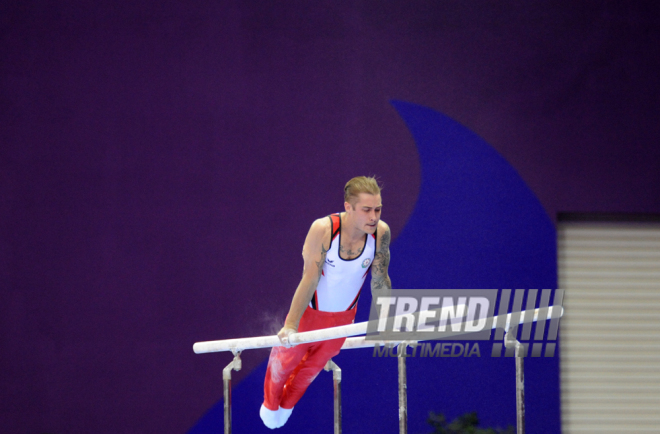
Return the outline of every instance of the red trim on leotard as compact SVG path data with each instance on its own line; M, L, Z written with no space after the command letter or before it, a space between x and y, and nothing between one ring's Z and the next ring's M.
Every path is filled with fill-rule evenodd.
M333 240L339 235L341 224L340 216L339 213L335 213L328 216L329 219L330 217L332 229L331 227L331 233L330 244L327 250L329 251L332 245Z
M367 277L366 276L369 271L371 267L371 265L365 272L363 276L363 279Z
M346 310L348 311L354 308L356 305L359 299L363 285L365 284L363 282L363 284L358 292L356 296L350 305L350 307Z

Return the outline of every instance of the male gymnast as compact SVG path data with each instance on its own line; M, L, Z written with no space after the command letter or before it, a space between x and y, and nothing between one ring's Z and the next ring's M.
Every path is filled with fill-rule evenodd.
M389 226L380 219L382 204L379 185L374 178L361 176L351 179L344 188L345 211L315 220L311 226L303 247L304 266L302 279L295 292L284 326L277 334L284 346L271 348L264 386L264 401L260 410L260 415L265 425L272 429L281 427L286 423L294 407L309 385L332 357L339 353L346 338L290 346L288 340L289 334L350 324L354 321L359 296L369 268L372 274L371 289L392 288L388 272L391 236Z

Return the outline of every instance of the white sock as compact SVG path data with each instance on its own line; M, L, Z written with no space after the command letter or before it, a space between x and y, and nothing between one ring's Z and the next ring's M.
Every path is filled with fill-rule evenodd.
M276 411L272 411L267 408L262 404L259 414L265 426L271 429L279 428L283 424L280 424L279 419L280 408Z
M281 407L280 407L278 411L279 415L279 427L283 426L287 421L291 414L293 410L293 408L289 409L285 409Z

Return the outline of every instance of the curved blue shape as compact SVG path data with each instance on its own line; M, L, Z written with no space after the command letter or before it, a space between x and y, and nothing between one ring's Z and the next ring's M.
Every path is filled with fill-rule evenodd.
M534 194L504 158L476 134L442 114L424 107L396 100L393 104L413 134L421 158L422 180L418 203L405 228L397 240L396 255L392 261L392 275L397 277L397 287L404 288L556 288L556 238L554 226Z
M396 288L557 288L556 252L556 232L553 224L538 199L511 165L495 150L475 133L446 116L428 108L401 101L392 101L393 105L406 123L415 140L421 159L422 179L418 203L406 226L392 247L390 273ZM437 405L412 404L409 417L411 432L424 432L425 410L443 411L449 419L468 411L476 411L485 425L498 426L515 425L515 366L512 358L490 358L492 344L481 343L481 358L465 359L411 359L408 386L414 402L422 396L436 396ZM528 432L560 433L559 357L550 358L527 358L525 362L527 425Z
M536 197L506 160L477 135L453 120L431 109L402 101L392 101L393 105L406 123L416 142L421 160L422 180L420 193L416 207L404 229L392 245L390 275L396 288L556 288L556 233L553 225ZM450 420L466 412L476 411L485 426L515 425L515 367L513 358L490 358L491 343L481 342L481 357L463 358L411 358L408 362L409 432L421 433L431 431L426 422L429 411L443 412ZM335 360L343 371L343 430L348 433L398 433L397 362L389 358L374 358L370 350L343 351ZM525 364L526 384L527 428L529 432L560 433L558 357L552 358L527 358ZM332 375L321 373L296 407L287 425L277 432L332 432ZM263 397L264 363L234 390L234 431L238 433L270 432L260 421L257 413ZM189 433L221 432L222 427L222 404L220 400ZM368 318L370 296L365 294L359 305L357 322Z

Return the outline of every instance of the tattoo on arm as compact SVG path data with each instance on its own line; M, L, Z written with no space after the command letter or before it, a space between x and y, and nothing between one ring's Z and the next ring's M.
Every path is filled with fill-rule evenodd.
M387 229L383 235L381 239L381 251L384 249L389 249L391 234L389 229Z
M388 268L390 261L390 253L389 248L391 237L389 229L382 235L380 248L375 256L372 273L371 288L372 290L385 288L392 289L391 282L388 273Z
M321 248L321 256L320 261L316 262L318 268L318 272L317 283L319 279L320 281L320 279L325 261L326 255L327 255L327 251L323 245L322 243Z

